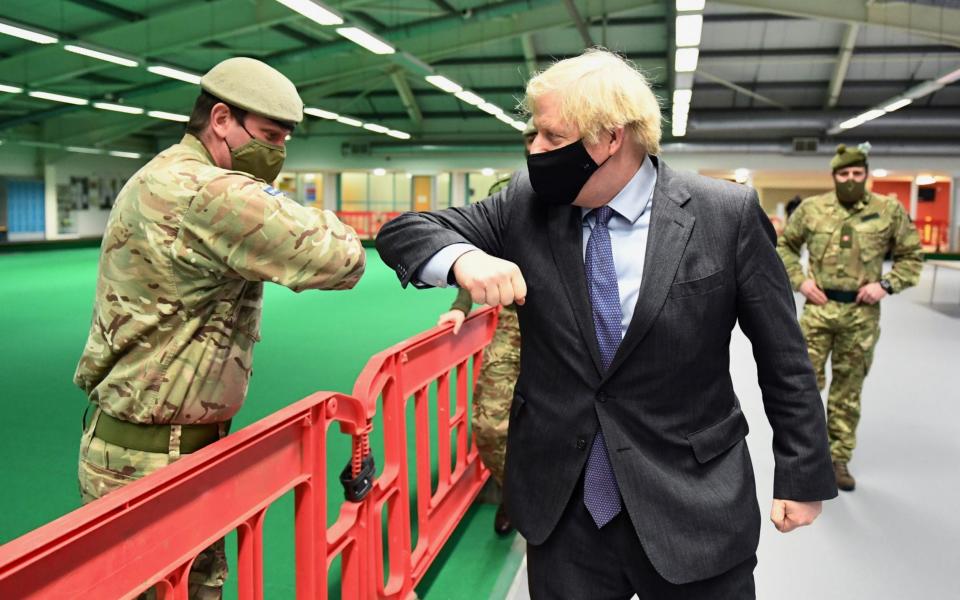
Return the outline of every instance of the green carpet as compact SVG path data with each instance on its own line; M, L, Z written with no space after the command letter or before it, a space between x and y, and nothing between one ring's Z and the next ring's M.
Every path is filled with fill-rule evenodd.
M0 544L79 507L76 479L76 456L85 398L70 382L88 330L96 279L98 249L75 249L0 255L0 330L5 335L0 350L0 397L5 408L0 447L7 459L2 478L7 492L0 497ZM368 250L368 272L352 291L295 293L278 286L266 286L261 343L257 346L250 389L245 405L234 422L235 431L317 390L351 391L353 382L371 355L433 325L437 315L448 307L454 296L452 290L401 290L394 273L385 267L374 250ZM503 567L517 562L511 538L499 539L492 535L493 506L475 504L417 591L422 599L489 598ZM265 535L265 592L267 598L294 598L294 582L292 493L269 509ZM330 450L330 464L346 463L348 450L345 439ZM331 513L335 515L342 495L338 484L330 489ZM374 456L383 456L378 436L374 436ZM227 587L227 598L236 597L233 579ZM227 549L236 552L233 539Z

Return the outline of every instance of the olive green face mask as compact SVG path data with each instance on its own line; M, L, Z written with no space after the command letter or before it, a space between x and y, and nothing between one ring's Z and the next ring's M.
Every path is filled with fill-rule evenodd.
M845 205L851 205L864 198L865 194L866 179L858 182L851 178L844 182L835 182L835 189L839 202Z
M285 147L268 143L257 139L251 135L251 139L239 147L230 149L232 161L231 169L247 173L268 183L274 182L281 170L286 156Z

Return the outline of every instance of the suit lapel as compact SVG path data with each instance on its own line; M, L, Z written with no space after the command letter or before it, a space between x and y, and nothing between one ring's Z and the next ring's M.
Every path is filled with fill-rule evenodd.
M620 366L645 336L662 308L674 279L682 256L693 229L695 218L681 207L689 197L685 190L671 182L672 172L658 159L658 177L654 193L650 228L646 248L643 275L638 298L631 322L610 367L604 375L604 380L608 379Z
M586 284L582 251L582 226L580 209L572 206L555 206L550 208L548 225L550 244L563 285L581 334L598 373L602 373L600 354L592 319L592 313Z

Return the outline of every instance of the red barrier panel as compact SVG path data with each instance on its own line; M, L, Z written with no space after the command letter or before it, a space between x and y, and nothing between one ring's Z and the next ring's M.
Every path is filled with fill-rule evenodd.
M341 221L353 228L361 239L373 239L385 223L403 213L400 212L353 211L339 211L335 213Z
M491 340L497 317L494 308L472 314L456 337L449 327L430 330L373 357L358 379L353 397L324 391L312 395L165 468L0 547L0 598L42 598L127 599L156 584L161 599L187 599L187 574L196 554L232 530L238 531L238 593L241 600L263 598L262 525L267 507L290 490L295 490L296 581L298 599L327 598L328 570L338 556L341 562L341 597L346 598L407 598L488 477L465 433L468 414L466 367L472 356L476 374L483 347ZM365 448L380 393L383 397L385 460L369 494L360 503L343 503L336 522L327 529L327 431L334 422L353 439L354 448ZM403 407L410 393L416 402L419 538L416 548L410 548L409 498L406 428ZM440 435L439 487L431 494L427 389L434 380L438 386L438 426L442 432L457 431L456 466L451 470L449 435ZM383 583L381 519L384 506L388 508L389 580ZM449 415L449 369L456 369L456 411Z
M935 220L928 217L923 220L919 220L915 222L923 246L931 248L936 252L940 252L948 247L948 235L949 231L948 222L941 220Z

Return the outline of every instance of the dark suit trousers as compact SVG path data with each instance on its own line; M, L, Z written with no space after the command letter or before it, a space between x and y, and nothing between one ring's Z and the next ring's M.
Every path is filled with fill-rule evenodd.
M558 524L546 541L539 545L528 545L527 556L530 597L534 600L627 600L635 594L642 600L755 600L753 571L757 563L755 556L713 578L681 585L672 584L659 575L647 558L625 509L599 531L583 503L582 476Z

